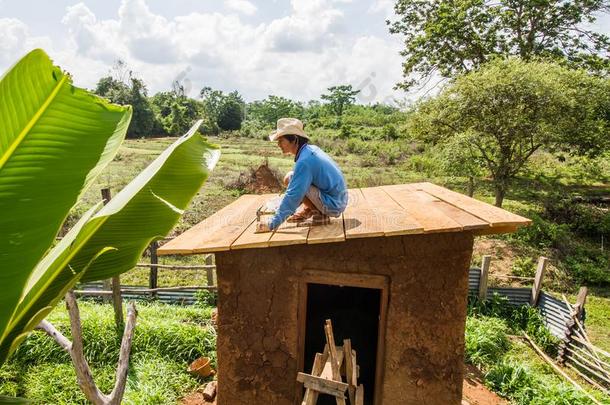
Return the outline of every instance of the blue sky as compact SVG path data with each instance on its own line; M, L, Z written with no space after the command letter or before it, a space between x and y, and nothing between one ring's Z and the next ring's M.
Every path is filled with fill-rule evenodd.
M150 93L170 89L174 80L179 79L194 98L204 85L227 91L238 90L249 101L263 98L271 94L302 100L317 99L328 86L347 83L362 90L359 101L364 103L377 101L388 102L417 98L417 93L407 95L392 88L401 78L400 38L389 34L385 21L392 13L393 0L174 0L126 0L82 1L0 0L0 70L4 71L28 50L38 47L45 49L56 63L73 74L76 85L92 89L99 78L107 74L116 60L121 58L147 84ZM606 15L596 25L596 30L610 33L610 17Z

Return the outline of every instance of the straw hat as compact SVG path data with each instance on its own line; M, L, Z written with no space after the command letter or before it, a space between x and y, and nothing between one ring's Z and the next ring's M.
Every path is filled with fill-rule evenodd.
M269 137L270 141L276 141L280 137L286 135L297 135L309 139L309 136L306 135L303 129L303 123L299 119L293 118L282 118L277 121L277 130L270 134Z

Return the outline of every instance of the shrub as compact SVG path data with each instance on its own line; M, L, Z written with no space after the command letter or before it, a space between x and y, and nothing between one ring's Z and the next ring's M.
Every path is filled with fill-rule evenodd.
M344 124L340 127L339 137L343 139L347 139L353 134L353 130L351 126Z
M553 248L564 249L569 245L570 234L568 225L562 224L556 224L546 220L534 213L529 213L529 217L532 221L531 225L520 229L515 233L510 235L509 238L539 249Z
M208 290L203 289L196 292L195 297L197 305L203 307L216 307L217 305L218 295L216 291Z
M486 385L496 392L505 397L513 399L518 399L518 403L522 404L529 403L537 393L533 387L535 379L531 371L525 366L519 362L512 360L504 360L493 366L486 374L485 377Z
M486 317L468 317L466 324L465 351L467 361L479 367L497 362L509 349L509 343L507 335L509 329L506 323L502 320L498 318Z
M535 264L534 260L530 257L517 257L513 263L511 270L514 275L521 277L533 277L535 274Z
M567 272L574 280L578 284L583 284L606 285L610 284L610 264L607 256L596 250L579 247L575 250L573 254L569 256L564 260L563 264Z
M391 124L386 124L385 126L384 124L382 131L383 137L384 139L389 141L398 139L398 132L395 126Z
M544 216L555 222L568 225L570 229L579 234L585 236L595 237L601 235L610 233L610 212L601 209L593 205L576 202L573 198L555 194L546 199L544 203Z

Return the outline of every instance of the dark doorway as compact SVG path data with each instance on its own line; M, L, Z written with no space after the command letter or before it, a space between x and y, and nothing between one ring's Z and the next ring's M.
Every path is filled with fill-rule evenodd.
M325 344L324 324L326 319L331 319L333 326L335 342L338 346L343 346L343 339L351 339L352 348L357 352L357 362L360 368L360 375L358 383L364 385L364 403L368 405L373 403L374 398L377 350L381 295L381 290L377 289L317 284L309 283L307 289L306 334L305 338L304 367L305 372L310 372L316 352L322 352ZM320 395L317 405L336 404L334 398L326 395Z

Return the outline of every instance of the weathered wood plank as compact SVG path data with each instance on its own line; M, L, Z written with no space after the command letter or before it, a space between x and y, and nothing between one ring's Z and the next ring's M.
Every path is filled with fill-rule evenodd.
M374 211L364 197L360 189L348 189L349 197L348 205L343 214L344 227L346 239L366 237L378 237L384 235L383 228Z
M330 224L313 226L310 229L307 239L307 244L309 244L340 242L345 241L345 237L343 216L336 218L330 218Z
M489 223L491 227L506 226L523 226L532 223L529 219L520 216L509 212L494 206L439 186L429 183L417 183L410 185L415 188L426 192L477 217L478 217Z
M396 202L422 226L425 233L436 232L451 232L463 230L463 227L457 222L447 215L436 206L437 199L423 192L410 187L407 185L393 185L391 186L383 186L382 189L387 193L389 198Z
M488 222L473 215L430 194L424 191L418 190L417 188L407 184L408 185L388 186L391 187L402 187L407 188L413 192L416 196L432 206L437 210L441 212L456 222L465 230L482 229L486 229L491 226Z
M269 247L278 246L301 244L307 243L307 238L310 230L310 226L299 226L295 223L285 222L278 227L269 240Z
M229 250L230 246L255 219L256 210L264 201L273 195L245 195L227 206L159 248L157 252L161 255L178 254L191 254L224 251Z
M322 372L325 362L325 355L320 353L316 353L312 369L311 375L318 377ZM315 405L317 401L318 397L318 393L313 389L307 388L303 397L302 405Z
M386 193L382 187L373 187L371 188L363 188L361 190L365 198L375 213L376 217L379 222L380 226L383 230L385 236L412 234L424 233L424 227L409 213Z
M310 375L305 373L299 372L297 376L297 381L303 383L306 388L315 390L319 392L341 398L345 398L344 395L347 389L348 385L342 382L338 381L328 380L323 378Z
M258 221L255 221L250 224L240 236L232 243L230 249L234 250L238 249L268 247L270 238L273 236L273 232L259 233L255 233Z
M332 364L330 360L330 349L328 349L328 344L325 347L325 353L326 353L324 366L322 371L320 375L323 378L329 379L333 379ZM336 346L336 359L340 367L343 361L344 357L343 348L339 346Z

